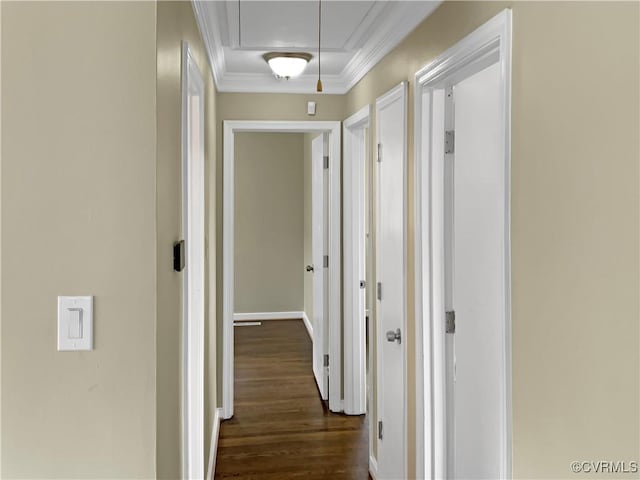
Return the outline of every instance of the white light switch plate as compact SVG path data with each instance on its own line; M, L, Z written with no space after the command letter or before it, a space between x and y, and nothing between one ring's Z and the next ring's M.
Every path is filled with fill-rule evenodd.
M87 351L93 349L93 296L58 296L58 351Z
M316 113L316 102L312 101L309 101L307 104L307 114L310 116L314 116Z

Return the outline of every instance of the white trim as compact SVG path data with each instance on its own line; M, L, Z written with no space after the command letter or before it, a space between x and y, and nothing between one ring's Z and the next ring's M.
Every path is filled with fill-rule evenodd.
M406 2L412 8L406 8L399 11L397 10L387 16L391 29L386 31L377 27L371 30L372 42L366 44L352 59L341 74L345 83L345 89L339 93L346 93L352 88L385 56L390 52L437 8L443 1Z
M215 476L215 472L217 453L218 443L220 431L220 427L222 412L222 408L217 408L214 413L214 417L212 423L212 433L211 437L209 457L207 475L207 480L214 480Z
M436 203L431 157L429 151L423 151L423 109L430 109L430 102L424 101L424 96L431 98L433 91L451 85L483 68L497 62L501 64L505 134L505 175L506 187L505 210L505 265L504 386L505 406L503 432L503 478L510 478L512 474L511 427L511 316L510 291L510 209L511 93L511 41L512 21L511 10L506 9L481 26L420 70L415 75L414 105L415 207L415 286L416 350L416 470L418 478L433 478L438 475L435 465L444 463L442 439L432 433L441 429L435 424L433 381L440 369L435 366L443 360L424 353L433 351L430 346L434 335L433 331L442 329L437 323L434 307L434 292L442 281L434 273L434 262L438 257L433 241L442 225L442 215ZM431 385L425 381L425 372L431 372ZM422 233L426 228L428 233L423 237ZM430 124L428 134L432 136Z
M225 122L223 136L223 147L224 151L223 164L223 219L222 292L223 349L222 354L222 399L223 419L230 419L233 415L234 381L233 365L234 361L234 343L233 320L235 272L234 265L234 182L234 137L233 130L227 127Z
M233 321L243 321L254 320L258 321L267 320L280 320L297 319L302 320L303 318L304 312L300 311L285 311L281 312L255 312L233 313Z
M371 108L370 105L366 105L358 111L342 122L345 129L353 130L359 128L368 128L370 125Z
M3 338L1 333L2 329L2 276L1 272L3 272L2 265L2 223L1 219L2 215L2 183L1 179L2 165L2 150L1 146L2 142L2 115L0 115L0 339ZM2 63L0 58L0 110L1 112L2 96ZM0 472L2 472L2 435L0 435ZM0 40L2 37L2 8L0 5ZM2 383L0 378L0 412L2 412ZM2 372L2 351L1 340L0 343L0 372ZM2 419L0 413L0 432L2 432Z
M311 340L313 340L313 327L305 311L288 311L286 312L272 312L234 313L233 318L234 322L245 322L253 320L259 321L270 320L288 320L290 319L303 320L306 329Z
M184 335L186 328L187 309L186 302L182 301L181 316L182 343L181 374L182 378L181 393L181 454L182 478L188 478L188 462L187 458L188 446L188 422L187 409L186 405L188 400L186 379L187 375L187 341ZM187 60L188 44L182 41L181 52L181 161L181 213L183 220L185 217L184 212L186 203L186 186L183 180L186 178L187 136L187 76ZM186 295L186 291L185 280L181 281L181 294L184 299ZM181 224L182 231L186 230L183 221Z
M224 56L222 46L218 30L214 28L209 28L210 23L205 5L208 2L200 0L192 0L191 2L194 13L200 34L206 49L208 61L216 86L219 84L220 79L217 72L223 72L225 68L224 61ZM211 2L216 4L222 2Z
M328 247L329 261L329 298L328 321L330 335L329 352L333 374L329 378L330 385L329 406L331 411L341 411L341 396L342 376L341 371L342 337L341 322L341 183L341 122L329 121L223 121L223 248L222 309L223 335L222 396L223 419L230 419L233 415L234 370L233 361L233 349L234 269L234 166L235 162L234 145L234 133L239 132L262 132L266 131L298 133L309 132L330 132L329 149L329 243Z
M313 343L313 327L306 313L307 312L302 312L302 317L303 321L308 333L310 339Z
M367 140L365 131L370 125L370 105L366 106L343 122L344 157L343 166L343 213L344 217L343 238L343 269L344 283L343 288L344 310L344 377L343 386L345 413L355 415L365 414L367 401L366 392L366 322L365 318L366 305L365 290L360 287L360 281L366 279L365 225L366 221L365 200L366 189L365 180L365 172L367 160Z
M205 210L204 157L204 101L205 91L203 78L187 42L182 42L181 131L182 157L181 161L182 209L182 234L187 252L186 266L182 274L182 354L182 461L184 478L201 478L204 473L204 359L205 277L205 237L206 233ZM199 150L193 154L190 149L189 108L191 96L198 99L198 128Z
M367 35L368 39L339 74L323 75L324 94L345 94L439 6L442 0L417 2L394 2L381 8L382 12L374 21L369 21L366 31L356 30L354 37ZM223 40L219 25L227 22L228 14L225 2L216 2L197 0L192 0L193 8L201 36L205 45L217 90L221 92L301 93L314 92L317 79L317 74L304 74L288 81L275 81L271 73L257 73L235 74L227 70L224 53Z
M376 459L371 454L369 457L369 473L373 480L377 480L378 478L378 468ZM373 430L370 425L370 435Z
M386 106L398 100L403 100L403 130L404 134L402 167L403 171L403 228L401 243L403 251L402 279L404 296L403 307L401 314L401 331L406 339L407 333L407 269L408 207L407 202L408 144L407 140L408 130L407 126L408 114L408 82L404 81L376 99L376 145L380 136L379 111ZM408 382L407 371L408 365L406 344L403 348L403 375L404 379L403 406L404 410L403 421L403 467L405 476L408 470L408 440L407 436L408 414ZM379 231L381 225L379 204L380 178L379 172L377 170L375 203L376 215L376 243L381 237ZM376 339L377 351L376 366L380 364L379 360L382 349L384 332L381 323L376 318ZM380 401L383 397L381 373L382 369L377 367L376 383L377 387L376 412L380 417ZM381 250L376 246L376 283L380 272L378 266L382 264L381 259Z

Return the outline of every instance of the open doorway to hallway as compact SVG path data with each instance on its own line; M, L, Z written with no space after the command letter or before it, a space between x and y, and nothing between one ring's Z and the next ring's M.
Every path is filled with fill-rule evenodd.
M369 451L367 425L364 415L347 416L341 413L343 402L341 335L342 331L340 253L340 186L333 175L340 172L340 129L327 130L318 128L320 122L299 122L313 125L297 126L298 130L272 131L239 130L233 136L233 174L225 170L225 187L233 186L233 269L232 349L224 350L233 354L231 414L221 426L216 463L216 478L283 478L307 476L314 478L368 478ZM336 236L338 241L337 257L332 242ZM331 308L338 305L338 316Z
M235 226L236 222L235 199L235 136L243 132L318 133L329 134L323 163L327 166L327 236L323 263L328 279L326 287L327 307L323 320L316 325L313 333L314 365L331 363L332 374L329 378L329 392L323 392L324 377L329 373L327 368L314 368L321 392L328 397L330 410L336 412L342 411L342 360L341 343L342 339L341 316L341 196L340 173L341 165L340 122L324 122L224 121L223 169L223 212L222 319L222 418L229 419L234 415L234 326L236 278L235 257Z

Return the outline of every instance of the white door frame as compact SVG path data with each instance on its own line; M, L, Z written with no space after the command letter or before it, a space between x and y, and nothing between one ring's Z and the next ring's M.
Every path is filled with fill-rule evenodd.
M443 192L444 122L432 122L432 99L435 91L452 85L499 61L501 72L501 85L503 102L505 170L505 235L504 244L505 266L504 276L505 294L504 302L505 320L504 328L503 377L504 419L502 427L502 469L504 478L511 478L511 316L510 293L510 161L511 139L510 125L511 99L511 12L507 8L416 73L414 97L414 138L416 207L415 212L415 278L416 284L415 307L416 329L416 402L417 407L416 470L418 478L441 478L446 459L442 410L445 394L434 386L443 385L444 353L435 339L444 338L443 277L443 249L444 213Z
M344 304L344 410L346 414L356 415L365 414L367 402L366 391L366 327L364 315L366 308L366 299L365 290L360 285L360 281L366 281L365 268L366 260L365 237L366 196L365 170L368 157L366 131L370 125L370 106L367 105L343 122L343 146L344 150L343 173L343 201L344 229L343 246Z
M328 172L325 168L325 158L328 154L328 134L317 135L310 141L311 161L310 167L311 177L311 255L312 274L311 278L312 300L312 324L314 329L312 338L312 369L320 395L323 400L328 400L329 384L329 368L324 356L328 353L329 329L325 322L328 306L328 277L324 267L324 259L328 251Z
M402 338L406 342L407 330L407 236L408 229L407 198L407 155L408 89L408 82L404 81L376 99L375 107L376 113L376 142L380 141L381 134L380 130L379 113L382 109L399 100L402 101L403 113L402 113L404 137L402 142L403 146L402 164L403 184L402 192L403 202L403 226L400 244L403 251L402 269L403 299L403 308L400 314L400 326ZM378 283L382 261L382 253L378 245L382 237L381 232L382 223L381 218L380 196L381 192L380 160L379 155L382 154L382 163L384 159L384 151L373 153L378 155L376 165L375 180L376 189L375 200L375 278ZM376 308L376 403L376 411L379 418L381 414L381 408L384 398L384 392L382 388L382 369L380 365L381 352L386 344L386 338L384 328L379 316L380 311L378 298ZM408 400L407 389L408 385L407 372L407 347L405 343L403 347L402 374L404 378L403 405L402 431L403 453L402 460L404 473L406 476L408 463L407 452L407 428ZM376 470L382 470L386 467L380 465L379 456L376 460ZM377 428L372 428L371 432L377 432Z
M224 419L232 418L234 410L234 332L233 327L234 293L234 224L235 220L234 195L235 134L241 132L320 133L329 132L329 243L328 247L329 261L328 317L329 339L329 350L331 374L329 378L329 409L336 412L342 411L341 384L342 386L341 349L342 338L341 329L341 195L341 121L224 121L223 152L223 229L222 282L223 296L222 300L223 344L222 389L222 411Z
M187 43L183 41L182 46L182 178L182 235L185 242L186 256L185 268L182 275L182 341L183 345L182 372L182 454L183 478L195 479L204 478L204 286L205 259L204 254L205 224L204 169L204 98L205 92L204 81ZM194 97L196 99L199 118L197 152L192 152L190 122ZM200 271L193 271L193 265L201 265ZM195 227L197 236L190 235Z

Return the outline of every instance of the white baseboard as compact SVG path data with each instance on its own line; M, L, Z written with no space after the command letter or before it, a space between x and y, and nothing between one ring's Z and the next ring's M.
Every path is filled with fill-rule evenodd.
M236 321L259 320L271 320L294 319L302 319L305 312L299 311L288 311L286 312L258 312L236 313L233 314L233 320Z
M306 312L302 312L303 316L302 317L304 324L307 330L309 336L312 342L313 342L313 328L311 324L310 320L307 315Z
M372 456L370 454L369 459L369 473L373 480L377 480L378 471L376 459Z
M234 322L274 320L293 319L302 319L310 338L313 342L313 329L310 320L304 311L288 311L286 312L257 312L235 313L233 315Z
M212 433L209 456L209 460L207 474L207 480L214 480L215 474L216 459L217 453L218 441L220 429L220 424L222 416L222 409L218 407L215 411L212 427Z

